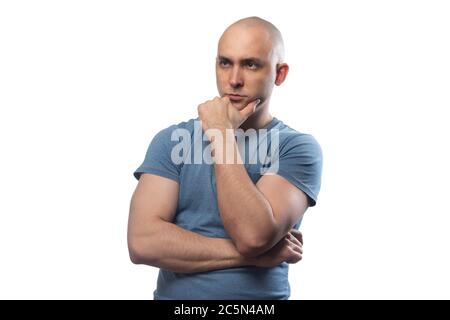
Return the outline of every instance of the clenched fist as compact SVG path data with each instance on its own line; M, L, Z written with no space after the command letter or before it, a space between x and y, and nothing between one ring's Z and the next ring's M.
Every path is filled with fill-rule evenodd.
M210 129L217 129L221 130L228 129L236 129L250 116L255 112L256 107L260 101L259 99L253 101L249 103L242 110L238 110L232 105L228 96L221 97L223 98L216 97L212 100L209 100L203 103L198 106L198 112L202 125L202 127L205 132Z

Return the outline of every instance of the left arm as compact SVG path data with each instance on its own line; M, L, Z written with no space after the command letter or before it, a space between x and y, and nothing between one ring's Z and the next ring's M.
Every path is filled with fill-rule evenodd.
M233 130L239 127L254 111L259 101L255 100L239 111L232 105L228 97L216 98L199 105L198 111L205 133L211 141L216 178L218 204L221 218L224 226L231 237L238 251L248 257L257 256L267 251L285 236L296 222L301 218L309 205L305 194L280 176L263 176L255 186L247 174L237 147ZM222 139L216 140L208 133L210 129L214 129ZM232 158L232 164L222 164Z
M221 159L234 156L239 158L235 164L221 164L217 162L214 164L216 177L218 204L222 221L226 230L234 241L238 251L247 256L254 256L264 253L275 245L279 240L285 236L297 221L301 218L308 207L307 197L303 192L279 175L263 175L255 186L251 180L241 160L235 139L225 139L232 145L224 148L214 148L214 158Z

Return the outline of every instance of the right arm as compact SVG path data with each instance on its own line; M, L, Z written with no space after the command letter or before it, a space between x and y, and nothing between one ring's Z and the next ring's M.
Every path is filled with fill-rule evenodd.
M260 257L253 258L244 256L238 252L232 241L227 239L206 237L179 227L172 223L176 210L178 200L179 184L173 180L150 174L142 174L131 200L128 228L128 247L131 260L137 264L145 264L181 273L203 272L212 270L251 265L260 266L274 266L284 261L295 263L301 259L301 244L296 234L292 232L293 237L283 239L276 246Z

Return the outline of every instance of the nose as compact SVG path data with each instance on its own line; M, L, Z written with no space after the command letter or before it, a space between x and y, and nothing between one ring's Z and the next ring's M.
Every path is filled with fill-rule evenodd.
M244 83L240 68L239 66L235 66L231 72L229 80L230 86L233 88L238 88L242 87Z

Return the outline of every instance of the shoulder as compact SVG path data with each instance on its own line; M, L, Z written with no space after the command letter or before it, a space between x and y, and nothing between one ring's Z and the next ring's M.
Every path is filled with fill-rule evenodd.
M309 204L314 207L321 185L322 159L322 151L320 145L313 135L298 131L282 123L278 125L279 145L279 149L278 158L273 167L275 172L286 179L306 194L310 199Z
M312 134L308 133L301 132L287 125L280 121L280 125L278 126L279 136L279 145L280 155L286 154L291 152L305 154L313 155L317 157L322 157L322 150L320 145L316 138Z
M188 135L192 135L194 131L195 125L195 119L189 119L189 120L168 126L158 131L153 138L153 142L165 144L172 144L177 141L178 141L178 137L186 134Z

